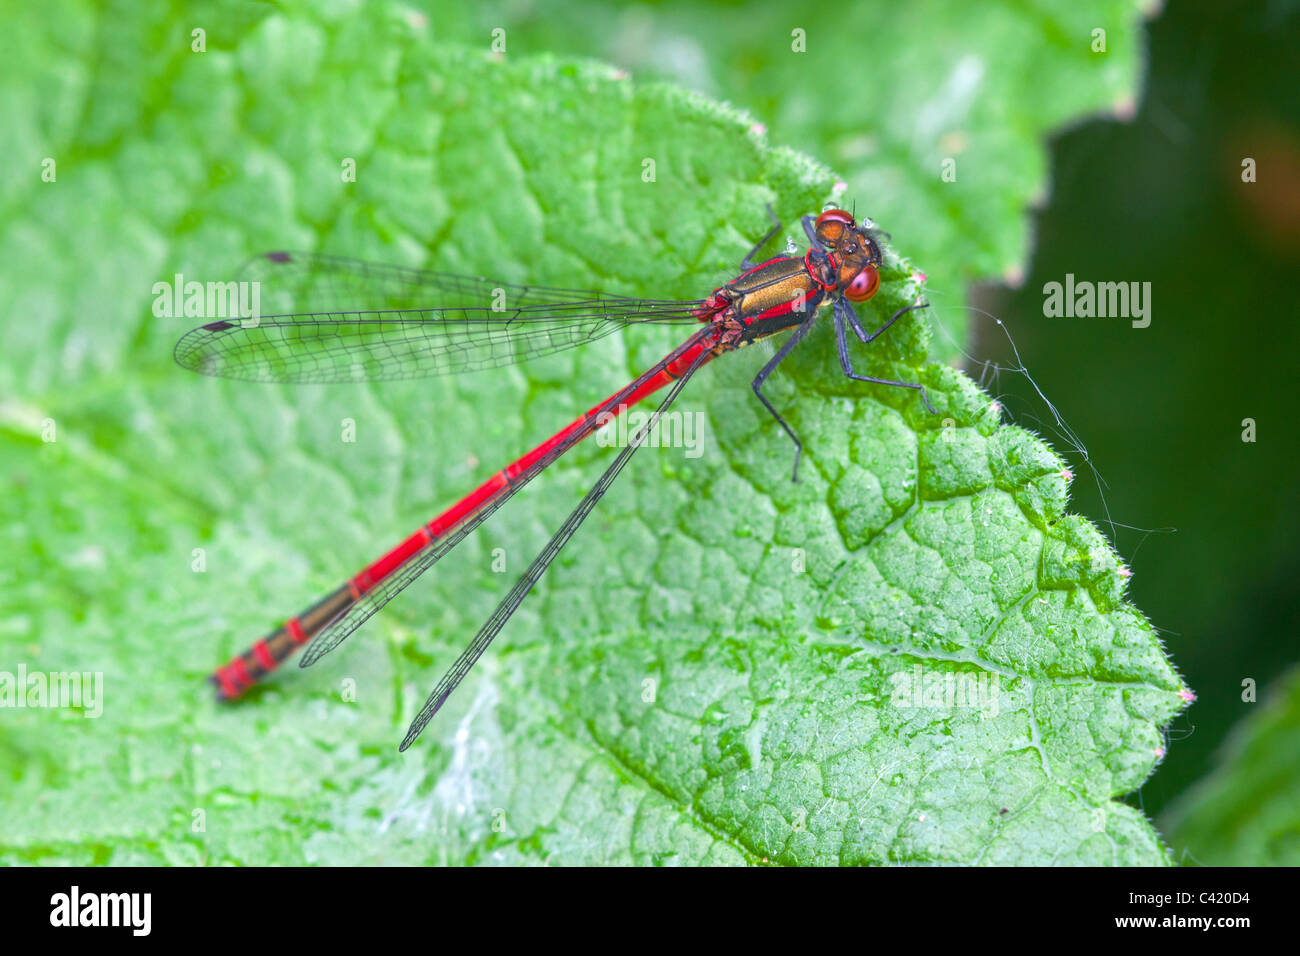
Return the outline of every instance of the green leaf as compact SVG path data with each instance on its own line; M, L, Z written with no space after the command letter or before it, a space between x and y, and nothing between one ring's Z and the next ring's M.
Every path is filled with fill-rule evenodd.
M1223 747L1217 766L1162 817L1168 824L1171 844L1186 862L1217 866L1300 866L1300 752L1295 744L1300 733L1300 669L1295 669L1263 694L1260 705L1251 705L1252 713L1237 723Z
M645 448L413 751L399 757L395 743L430 686L610 457L593 442L571 454L332 656L307 672L290 668L243 705L216 706L202 683L210 669L657 358L675 341L670 329L646 330L495 376L353 388L287 390L200 379L171 364L170 343L195 320L152 318L153 285L175 275L220 280L256 249L304 247L403 264L660 297L695 297L727 279L765 224L767 201L790 226L831 196L833 172L753 131L751 117L667 85L638 85L599 64L434 46L425 20L399 10L247 12L239 19L213 19L204 54L190 53L190 17L67 12L68 29L40 31L9 70L31 84L6 86L12 159L0 249L17 281L0 291L6 364L0 426L6 564L0 649L6 670L102 672L104 708L15 708L0 725L0 861L79 863L786 863L981 862L1162 863L1166 853L1143 815L1114 799L1142 784L1162 754L1160 730L1187 696L1149 624L1124 599L1124 573L1099 532L1066 512L1066 465L1030 432L1002 424L991 400L958 371L929 362L930 328L915 312L854 358L861 372L925 383L939 415L928 415L913 391L846 381L823 323L772 380L768 392L806 443L799 484L789 481L793 447L748 389L770 351L747 349L702 371L677 409L704 425L703 448ZM864 321L878 323L919 293L912 264L893 253ZM44 156L57 159L57 181L38 180Z

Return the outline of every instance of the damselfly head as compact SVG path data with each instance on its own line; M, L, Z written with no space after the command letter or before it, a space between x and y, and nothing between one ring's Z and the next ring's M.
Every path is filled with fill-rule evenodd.
M884 259L879 243L868 229L858 224L850 213L840 209L828 209L819 215L816 221L816 233L823 245L834 257L839 267L838 285L842 293L851 301L860 302L873 297L880 285L879 268Z
M857 225L852 215L844 210L836 208L830 208L823 211L817 218L815 222L815 231L820 241L825 245L833 246L837 244L841 236L850 232L856 232Z
M852 215L842 209L829 209L818 215L815 228L817 236L824 246L838 257L863 256L872 264L877 266L884 260L878 241L869 228L856 222Z

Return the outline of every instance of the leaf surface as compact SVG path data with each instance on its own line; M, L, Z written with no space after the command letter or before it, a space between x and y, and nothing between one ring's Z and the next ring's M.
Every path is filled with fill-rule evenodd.
M674 343L670 329L641 330L491 377L293 390L201 379L171 364L171 342L199 319L154 318L155 282L223 280L255 250L295 247L413 266L658 297L697 297L732 276L773 206L789 226L833 195L834 173L798 152L771 144L735 109L665 85L638 85L597 63L488 54L434 44L421 17L378 5L321 13L240 8L208 28L206 53L191 53L189 16L69 7L63 30L42 29L10 65L3 116L24 174L3 177L4 351L0 436L5 564L0 649L7 671L102 673L102 708L12 708L0 724L0 860L79 863L1162 863L1166 854L1148 821L1115 798L1141 785L1162 754L1159 728L1181 707L1184 690L1150 625L1124 599L1124 577L1107 543L1088 522L1066 514L1066 465L1031 433L1001 423L991 400L954 369L931 363L930 326L914 313L854 358L860 372L926 383L939 414L929 416L913 391L846 381L825 322L770 382L769 394L806 443L800 483L791 483L792 445L754 400L748 384L771 351L751 348L703 371L676 409L698 445L644 449L414 750L397 755L401 731L438 676L611 456L595 442L576 450L336 653L308 672L291 668L240 706L216 706L203 679L218 664L660 356ZM891 251L883 289L862 317L877 324L919 292L913 265ZM42 156L57 160L56 182L36 178Z

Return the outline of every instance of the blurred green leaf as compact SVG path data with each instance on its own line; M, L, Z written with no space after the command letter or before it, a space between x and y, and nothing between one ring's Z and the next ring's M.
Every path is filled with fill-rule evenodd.
M1300 669L1292 669L1288 675L1264 693L1256 711L1237 723L1221 752L1218 765L1205 779L1188 792L1162 817L1176 852L1187 854L1184 862L1212 866L1300 866L1300 710Z
M489 378L293 391L198 379L170 364L170 344L192 321L152 318L153 285L175 275L218 280L259 248L310 248L403 264L661 297L697 296L728 277L764 225L767 200L789 224L829 198L835 175L798 152L769 145L744 114L669 86L636 85L600 64L438 47L421 15L372 5L355 11L279 12L207 25L207 53L192 53L190 15L142 23L132 7L34 42L17 68L42 76L76 123L29 117L21 168L30 187L10 193L0 246L19 281L3 292L6 400L0 406L7 582L0 652L31 670L103 672L104 716L19 708L0 727L0 766L9 779L0 816L0 858L11 862L214 863L1162 862L1166 856L1146 819L1114 798L1140 786L1161 755L1160 731L1186 695L1149 624L1124 599L1124 572L1097 530L1064 512L1069 477L1061 460L1027 431L999 425L997 408L960 373L930 362L929 326L913 314L855 358L863 371L925 382L940 414L928 415L913 392L846 381L823 326L770 383L771 395L806 442L800 483L789 482L792 447L748 390L764 349L729 356L694 381L679 410L704 416L704 450L645 449L415 749L400 758L394 746L429 686L609 457L593 444L573 453L341 650L309 672L290 670L244 705L218 708L201 688L210 668L541 437L616 388L674 342L670 330L647 330ZM892 254L869 319L878 323L918 293L911 263ZM56 182L37 179L42 156L57 159ZM144 37L160 52L131 59Z

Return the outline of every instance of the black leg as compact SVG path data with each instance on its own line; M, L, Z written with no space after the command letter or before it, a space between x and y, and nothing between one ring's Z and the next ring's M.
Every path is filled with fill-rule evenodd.
M743 271L747 271L753 267L752 259L782 228L782 223L774 214L769 203L766 208L769 217L775 224L773 228L751 249L742 262L741 267Z
M767 409L771 413L793 441L796 447L795 462L791 480L797 482L797 471L802 449L802 443L794 431L761 391L763 384L780 363L789 355L811 328L816 315L815 310L795 330L774 356L759 372L751 384L755 394Z
M860 375L853 371L850 360L847 343L845 327L845 312L853 312L845 299L836 299L834 321L838 353L843 372L849 379L878 384L917 389L928 411L932 414L937 414L930 403L924 386L919 383L909 383ZM875 338L909 309L903 309L897 313L879 330L870 337Z
M869 337L860 323L856 310L842 297L836 301L834 308L839 313L842 308L843 315L858 338L865 343L869 342L875 335ZM887 328L901 312L891 319L883 328Z
M801 220L804 231L809 240L811 248L822 252L826 252L816 233L816 217L810 214L804 216Z
M928 307L928 303L920 303L906 306L895 312L885 324L872 333L867 334L861 325L855 310L842 298L836 301L836 310L838 315L842 303L845 318L858 338L865 344L869 343L889 329L896 321L909 311Z

